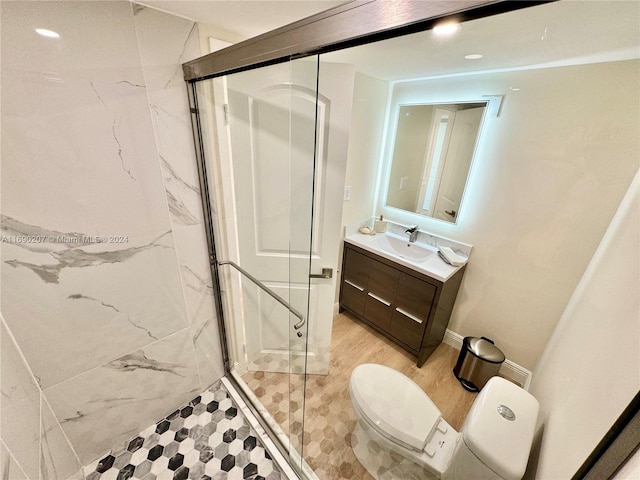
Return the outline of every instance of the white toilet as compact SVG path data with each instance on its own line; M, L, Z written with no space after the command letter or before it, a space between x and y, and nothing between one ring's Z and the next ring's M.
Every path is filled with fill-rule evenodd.
M350 379L351 400L359 420L352 435L352 447L357 458L372 476L378 480L468 479L505 480L519 480L524 475L534 435L539 407L537 400L523 389L500 377L492 377L477 396L460 432L455 431L441 416L440 411L422 389L407 377L391 368L377 364L362 364L355 368Z

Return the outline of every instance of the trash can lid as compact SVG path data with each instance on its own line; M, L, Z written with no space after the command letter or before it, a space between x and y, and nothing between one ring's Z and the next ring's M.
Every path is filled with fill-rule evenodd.
M484 337L480 338L473 337L469 339L469 346L468 348L471 353L481 359L491 363L502 363L505 359L504 353L489 340Z

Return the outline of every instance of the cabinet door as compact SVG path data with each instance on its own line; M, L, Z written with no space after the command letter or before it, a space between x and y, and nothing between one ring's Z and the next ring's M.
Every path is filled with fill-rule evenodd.
M388 331L393 311L392 304L396 294L400 272L393 268L377 261L371 260L370 264L367 296L365 304L365 317L371 322L385 331Z
M346 247L345 254L343 280L341 288L341 302L343 306L359 314L364 314L365 299L367 298L366 292L369 274L369 267L370 259L363 255Z
M414 350L419 350L432 307L432 303L436 292L436 287L415 277L402 273L399 278L397 294L395 300L391 323L389 329L390 334Z

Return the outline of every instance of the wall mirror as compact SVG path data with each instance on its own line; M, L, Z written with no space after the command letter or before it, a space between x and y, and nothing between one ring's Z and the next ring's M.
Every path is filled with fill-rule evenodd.
M399 105L396 110L393 146L387 183L386 206L446 221L455 223L460 206L487 106L487 102L453 103Z

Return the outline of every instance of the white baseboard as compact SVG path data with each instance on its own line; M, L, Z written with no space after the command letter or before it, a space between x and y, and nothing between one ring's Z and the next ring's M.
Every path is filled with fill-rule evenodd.
M339 304L337 301L334 305L333 311L333 315L334 317L339 314Z
M531 380L532 372L513 362L507 359L506 359L501 366L499 373L508 378L523 386L524 390L528 390ZM461 350L464 337L448 329L447 329L442 342L458 350Z

